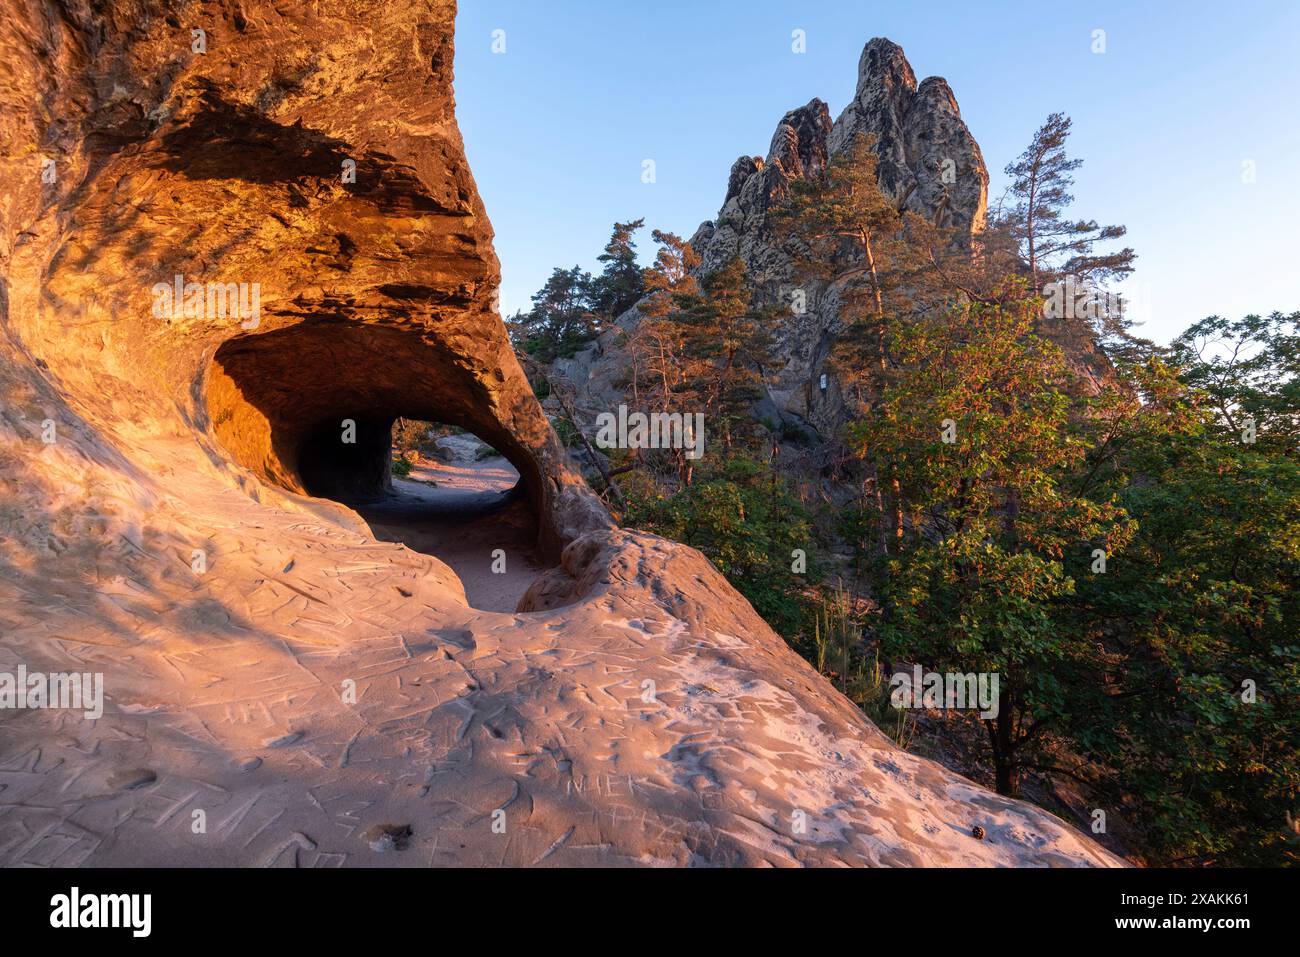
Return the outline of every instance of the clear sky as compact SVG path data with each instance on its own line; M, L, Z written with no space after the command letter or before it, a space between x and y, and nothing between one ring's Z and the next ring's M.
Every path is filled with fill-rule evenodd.
M938 74L948 79L992 173L991 202L1003 191L1003 167L1021 151L1048 113L1062 110L1075 120L1069 152L1085 161L1076 175L1076 215L1125 224L1140 259L1129 288L1147 336L1165 342L1197 317L1300 310L1300 2L1293 0L1118 2L866 2L853 0L460 0L456 62L457 111L472 168L493 223L503 272L502 312L524 308L555 265L594 267L614 221L645 217L647 226L688 235L719 211L730 166L740 154L763 155L783 113L820 96L836 118L854 93L858 57L867 39L882 35L902 45L919 79ZM806 31L806 54L792 53L792 30ZM656 182L641 182L645 159L655 160ZM1095 30L1105 30L1105 53L1093 53ZM640 245L644 254L653 246L647 228Z

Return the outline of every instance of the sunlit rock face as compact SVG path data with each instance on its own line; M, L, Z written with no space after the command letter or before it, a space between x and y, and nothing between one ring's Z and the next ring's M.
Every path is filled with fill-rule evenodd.
M19 74L6 93L6 258L12 329L69 394L91 400L90 416L111 400L142 427L196 429L214 448L267 481L301 492L300 455L316 432L340 432L347 418L379 436L395 414L434 419L476 431L517 465L541 519L540 535L555 553L568 536L604 524L572 474L515 360L494 305L499 276L491 229L465 158L451 90L453 8L445 4L106 4L100 14L76 4L33 4L5 25Z
M775 356L777 360L764 413L776 418L789 413L830 434L838 426L840 410L836 388L820 389L820 376L840 325L842 304L838 290L819 283L801 283L802 309L790 308L797 279L793 256L774 236L767 221L771 207L788 195L791 182L819 175L827 163L845 155L860 138L869 138L878 157L877 175L882 191L898 205L936 223L970 232L982 229L986 218L988 174L979 147L963 121L955 98L944 79L934 76L919 83L900 46L878 37L867 42L859 62L855 96L832 125L827 105L819 99L786 114L778 125L765 161L755 161L748 175L741 174L745 157L734 166L727 197L716 219L702 225L691 240L707 273L737 256L745 262L761 304L782 304L785 317L775 330Z
M905 208L945 225L977 231L984 226L987 203L988 173L979 147L963 120L955 96L943 77L930 77L918 83L901 47L884 38L870 40L861 55L855 96L841 114L828 138L826 150L834 157L845 151L858 136L867 135L875 138L880 182L884 192Z
M103 716L52 708L0 709L0 865L705 864L1115 864L1084 835L1028 805L998 797L893 745L780 640L698 552L651 536L617 530L570 466L517 366L492 302L498 277L489 224L465 161L451 99L454 4L437 0L344 3L59 3L30 0L0 20L0 507L0 671L102 674ZM350 509L302 494L322 484L363 493L386 483L387 425L395 414L462 425L504 452L522 475L543 546L563 556L510 614L470 608L460 579L438 558L374 539ZM825 160L801 141L814 116L779 147L805 169ZM359 439L344 455L332 439L350 421Z

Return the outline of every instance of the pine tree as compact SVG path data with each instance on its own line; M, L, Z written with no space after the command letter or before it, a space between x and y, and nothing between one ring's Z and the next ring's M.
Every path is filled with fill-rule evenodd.
M918 246L907 239L904 216L880 189L877 174L878 160L872 137L862 136L843 154L830 163L821 178L793 182L788 199L773 215L775 229L796 251L798 277L826 284L822 295L838 293L843 306L831 364L843 388L851 411L859 415L870 414L871 401L882 391L889 364L887 334L893 315L918 310L914 296L924 265ZM866 471L863 492L876 508L876 553L882 560L888 552L890 541L902 534L902 522L896 478L883 475L873 450L862 450ZM887 505L882 481L889 484L894 501Z
M611 238L597 260L605 265L602 271L592 282L591 303L594 310L611 320L615 319L638 301L644 293L643 269L636 262L636 245L633 237L644 225L644 218L628 222L614 224Z
M1104 294L1106 284L1130 275L1136 255L1129 246L1116 251L1098 251L1097 246L1126 236L1126 228L1121 225L1099 226L1095 220L1069 219L1065 211L1074 202L1072 173L1082 165L1082 160L1067 158L1065 147L1073 121L1062 113L1053 113L1036 133L1029 147L1004 170L1012 180L1007 192L1014 204L1007 208L1005 198L992 218L993 229L1006 231L1018 245L1030 279L1032 293L1051 297L1061 295L1044 287L1049 283L1070 283L1071 291L1078 290L1079 298L1071 294L1066 318L1085 319L1112 344L1132 340L1122 307Z
M895 294L901 292L900 275L910 267L909 251L902 237L903 217L879 188L877 176L878 158L871 138L863 136L845 153L829 164L822 178L793 181L787 200L773 212L774 229L796 249L796 273L802 280L819 280L841 295L846 326L839 338L840 378L868 393L878 390L880 374L886 363L884 336L889 309L897 305Z
M659 246L653 266L644 273L644 283L647 300L642 306L643 313L654 318L661 318L673 308L673 296L698 294L699 286L694 276L700 265L700 258L688 242L675 234L655 229L651 236Z
M766 311L752 308L750 285L744 264L738 257L704 277L700 296L689 298L678 296L679 309L671 316L684 327L684 346L690 361L686 371L685 389L698 397L727 447L731 448L739 429L752 420L750 409L764 394L763 369L770 365L772 316Z
M517 314L510 324L512 334L519 348L543 362L550 362L559 357L571 356L599 333L598 319L592 308L592 276L576 265L570 269L555 268L542 289L532 297L532 309L527 313Z
M647 413L680 411L687 358L684 343L684 328L672 318L682 308L690 308L700 300L700 287L693 274L699 264L699 257L686 241L671 233L654 230L652 235L659 248L653 266L644 272L645 296L639 307L644 317L627 332L627 348L630 367L629 390L630 408ZM691 462L677 449L670 454L673 470L683 484L689 483L692 472Z

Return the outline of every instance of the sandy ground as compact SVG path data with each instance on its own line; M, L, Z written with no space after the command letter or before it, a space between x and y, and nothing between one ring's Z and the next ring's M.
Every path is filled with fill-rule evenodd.
M510 494L520 475L502 456L475 461L472 449L444 440L457 456L449 464L423 458L406 479L393 478L394 494L384 502L355 506L378 540L402 543L412 550L435 556L452 568L463 584L470 606L478 610L512 612L528 587L547 566L539 563L534 552L535 525L521 498Z

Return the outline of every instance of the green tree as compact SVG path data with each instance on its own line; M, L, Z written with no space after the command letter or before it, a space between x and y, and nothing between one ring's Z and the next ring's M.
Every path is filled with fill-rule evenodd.
M787 200L774 210L772 220L775 230L796 253L796 272L801 281L815 280L826 285L823 295L838 294L843 304L840 314L846 328L838 339L836 372L848 387L864 398L878 391L880 374L886 364L885 337L889 314L898 307L903 276L915 268L903 232L903 216L879 188L877 176L878 160L872 137L860 136L848 150L829 164L822 177L792 182Z
M576 265L570 269L555 268L542 289L532 297L532 307L529 312L516 315L510 324L512 336L519 348L543 362L552 362L556 357L570 357L599 333L598 319L592 308L592 276Z
M744 264L739 258L734 258L704 277L699 294L676 295L677 309L668 315L683 328L683 346L689 361L684 370L682 393L693 396L701 403L715 435L720 433L725 447L732 448L738 434L754 424L750 409L764 394L763 370L770 364L771 344L770 328L774 321L769 311L751 307L752 290Z
M612 321L638 302L645 290L642 268L637 263L634 236L644 225L644 218L628 222L614 224L611 237L598 259L603 265L602 271L593 281L591 287L591 307Z
M1285 315L1277 311L1266 317L1255 315L1232 321L1215 316L1197 322L1172 342L1170 361L1183 369L1186 383L1204 392L1215 414L1216 422L1227 436L1258 445L1259 449L1294 455L1300 452L1300 311Z
M1072 173L1082 165L1082 160L1067 158L1065 147L1073 121L1062 113L1052 113L1034 136L1032 142L1016 161L1006 167L1005 173L1011 180L1007 195L991 218L992 230L1006 232L1017 245L1029 274L1032 293L1048 295L1047 284L1065 284L1071 291L1069 307L1061 318L1086 320L1106 345L1118 350L1132 341L1131 324L1124 315L1123 305L1105 293L1107 284L1131 274L1136 254L1129 246L1115 251L1097 248L1126 236L1126 227L1119 225L1100 226L1095 220L1070 219L1066 209L1074 203Z
M1300 813L1300 531L1300 471L1292 429L1300 409L1296 390L1295 317L1275 316L1227 322L1217 317L1198 322L1174 342L1172 367L1157 359L1132 372L1137 411L1111 430L1084 475L1120 500L1139 528L1120 561L1109 563L1105 575L1082 576L1079 595L1065 626L1090 629L1113 708L1074 737L1083 754L1110 769L1114 791L1132 806L1158 861L1179 863L1300 864L1300 848L1286 822ZM1243 440L1245 415L1259 416L1256 442Z
M814 281L821 286L820 295L839 297L841 327L837 332L829 369L839 380L850 414L869 416L873 399L880 394L889 362L886 336L892 320L903 312L916 312L916 303L910 298L921 269L919 246L907 240L904 217L879 187L874 139L861 135L846 152L829 164L822 177L792 182L787 200L776 209L772 217L775 230L796 253L796 274L802 282ZM863 496L874 503L876 556L881 562L888 554L890 540L902 535L901 498L896 475L881 475L878 460L866 449L859 449L864 461ZM891 490L890 507L886 507L885 483Z
M644 314L655 319L663 318L680 306L681 297L687 297L687 301L700 293L700 287L695 275L701 264L701 259L688 242L675 234L656 229L652 231L652 237L658 246L654 264L643 274L646 299L641 308Z
M1118 225L1100 226L1093 220L1068 219L1064 211L1075 201L1069 191L1073 184L1072 172L1082 166L1082 160L1067 158L1065 147L1072 125L1071 119L1061 113L1052 113L1036 133L1031 143L1016 161L1006 166L1005 174L1012 179L1008 192L1015 202L1011 208L1000 207L1000 218L1022 246L1022 255L1030 271L1033 291L1041 291L1040 279L1069 275L1081 281L1100 283L1113 278L1121 278L1131 272L1135 254L1131 247L1109 252L1097 252L1096 244L1122 238L1127 228Z
M702 292L694 274L699 265L699 258L689 244L674 234L656 230L651 234L659 246L654 265L644 273L646 296L639 306L643 318L625 333L629 365L629 396L631 409L649 413L682 413L692 400L688 392L686 370L690 360L685 341L685 328L674 319L681 310L694 308L701 300ZM669 458L679 482L690 483L694 463L679 449L646 457L638 451L632 452L633 461L624 466L644 465L651 459Z
M1065 560L1100 548L1113 555L1133 533L1121 507L1074 494L1067 479L1083 460L1088 440L1071 425L1078 406L1060 349L1032 333L1035 310L1032 303L1009 306L965 305L928 320L911 323L892 337L900 365L885 387L875 415L852 425L850 435L861 448L871 450L900 481L902 504L911 519L878 593L883 611L878 635L887 654L942 671L998 673L998 714L985 720L999 793L1017 795L1022 771L1040 758L1046 730L1068 718L1074 697L1089 689L1092 647L1076 635L1063 634L1054 621L1056 605L1075 591Z
M774 487L770 464L737 452L730 455L708 455L695 482L665 493L646 474L638 474L628 484L628 500L633 503L625 522L695 547L705 554L777 632L790 639L805 629L809 605L803 591L817 580L819 572L816 562L810 562L805 576L791 574L791 553L795 548L809 551L813 532L806 512L780 479Z

